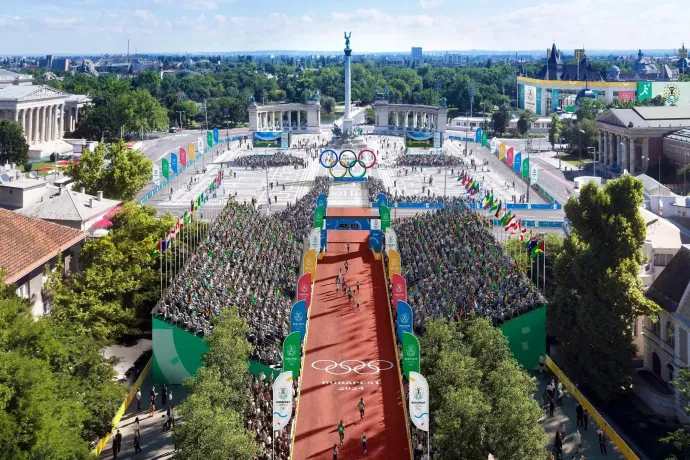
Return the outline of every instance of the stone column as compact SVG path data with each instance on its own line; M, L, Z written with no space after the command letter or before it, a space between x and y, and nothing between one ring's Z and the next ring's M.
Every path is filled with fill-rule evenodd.
M24 110L25 114L25 136L29 145L33 145L33 124L32 120L33 116L33 109L29 108Z
M38 107L36 111L37 112L36 127L37 128L36 139L35 138L36 143L43 143L43 132L45 123L44 118L45 114L44 107Z
M64 135L64 118L65 114L64 109L64 104L59 106L59 130L58 139L62 139Z
M417 113L415 110L413 113L413 129L416 129L417 127Z
M346 47L344 50L344 80L345 78L344 87L345 105L344 109L343 124L342 128L344 132L352 132L351 105L351 71L350 64L352 51L349 46L349 38L346 43Z
M26 111L25 109L21 109L17 111L18 113L19 119L18 121L22 127L23 130L26 138L26 132L25 119Z
M44 113L44 131L43 129L44 137L44 142L46 142L50 141L50 129L51 119L50 114L51 110L51 106L45 106Z
M297 112L297 125L299 131L301 128L301 112L299 109Z
M642 168L644 173L646 173L648 169L649 165L649 138L643 138L642 141Z
M618 136L619 158L619 163L621 167L621 172L628 169L628 165L627 161L628 157L627 153L626 138L622 136Z
M604 134L600 131L598 138L598 158L600 163L603 164L603 138Z
M275 130L276 127L275 122L275 111L271 111L271 129L274 130Z
M631 175L635 175L636 161L636 160L635 138L631 137L629 140L629 172Z
M52 105L50 106L49 115L49 140L54 141L55 139L56 130L57 122L56 109L57 105Z

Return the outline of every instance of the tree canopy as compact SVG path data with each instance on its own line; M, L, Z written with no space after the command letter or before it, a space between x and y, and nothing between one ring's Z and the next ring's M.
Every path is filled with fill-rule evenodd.
M528 133L530 129L533 122L537 120L537 116L534 112L529 109L522 112L517 122L517 127L518 133L522 136Z
M0 120L0 164L10 163L14 163L18 165L22 165L26 163L28 159L28 150L29 146L26 142L23 129L20 123L10 120Z
M534 283L538 285L543 294L547 299L551 299L555 292L557 282L554 277L554 267L557 259L563 249L563 237L556 233L545 233L545 261L539 258L539 266L531 259L526 250L524 242L514 238L507 240L505 244L507 251L518 265ZM544 280L544 271L546 274L546 280Z
M558 352L559 362L573 381L590 388L607 401L630 389L634 371L635 346L632 342L631 326L633 319L642 314L652 315L658 307L643 296L641 280L637 277L643 260L642 249L646 235L646 225L638 209L643 201L643 186L641 181L627 175L615 181L609 181L602 190L592 182L582 188L579 200L572 196L565 206L566 217L572 222L572 231L563 243L563 250L556 260L555 271L556 291L547 308L547 331L561 343Z
M506 104L499 108L499 110L493 113L491 117L491 127L496 134L500 136L506 132L511 118L510 112Z

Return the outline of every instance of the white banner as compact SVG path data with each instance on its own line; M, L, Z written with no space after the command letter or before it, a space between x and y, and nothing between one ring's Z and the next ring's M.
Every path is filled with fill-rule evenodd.
M160 185L160 169L159 165L155 164L153 164L152 171L152 180L155 185L158 186Z
M414 425L419 429L426 432L429 432L429 390L427 381L422 375L414 371L410 371L409 376L409 407L410 417Z
M531 169L531 183L537 183L538 179L538 171L539 169L537 165L533 165Z
M371 230L380 230L382 229L381 220L379 219L371 219Z
M534 86L525 85L524 89L525 99L524 104L524 108L531 110L535 113L537 113L537 107L536 109L537 99L537 92Z
M397 235L393 229L389 227L386 231L385 236L385 246L386 250L393 250L398 251L397 239Z
M281 432L288 424L291 418L293 401L292 372L288 371L280 374L274 382L273 387L273 431Z
M309 237L309 249L314 249L317 253L320 252L321 235L320 237L320 235L321 229L316 228L312 228ZM325 225L325 220L324 223Z
M197 154L203 154L204 152L204 142L201 137L198 137L197 140Z

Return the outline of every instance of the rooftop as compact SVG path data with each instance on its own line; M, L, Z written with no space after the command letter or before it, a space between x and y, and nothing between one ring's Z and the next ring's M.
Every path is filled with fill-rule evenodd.
M597 118L598 122L630 128L677 128L690 127L690 106L665 106L661 107L637 107L629 109L609 109Z
M682 298L690 281L690 245L682 245L681 248L671 260L659 276L646 291L645 296L656 303L667 311L672 312L676 312L680 304Z
M0 101L15 101L52 98L59 97L64 98L68 96L68 95L62 92L44 85L8 85L0 87Z
M0 209L0 261L0 268L7 271L5 283L13 283L32 271L48 262L59 253L82 241L88 234L85 232L37 219L30 218L11 211Z
M679 229L673 224L667 220L641 207L640 212L646 223L647 229L647 235L646 239L651 242L653 249L670 249L675 250L681 247L683 241Z
M54 221L65 221L84 222L103 215L116 206L120 204L119 201L102 198L100 200L95 196L64 189L60 189L57 193L44 199L40 202L17 211L25 216Z

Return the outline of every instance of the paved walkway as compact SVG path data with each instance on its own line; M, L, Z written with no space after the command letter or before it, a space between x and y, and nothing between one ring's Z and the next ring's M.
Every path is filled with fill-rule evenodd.
M553 375L549 372L540 373L535 371L531 374L536 378L538 389L535 397L543 407L545 415L541 422L549 437L547 448L548 452L553 452L556 429L559 428L566 433L563 443L563 460L570 460L577 451L574 441L575 431L579 430L582 437L583 451L575 458L579 460L581 455L585 456L587 460L616 459L625 459L610 441L606 441L608 455L601 454L597 434L598 428L590 418L587 429L577 426L576 408L578 403L574 397L564 389L563 407L556 406L553 417L548 417L548 405L544 404L544 397L549 380Z
M172 436L172 431L163 432L163 416L166 412L166 408L162 408L162 402L160 392L160 385L155 386L158 393L156 411L153 417L149 417L148 410L149 395L152 384L150 376L142 384L142 411L138 412L136 397L131 403L117 427L122 435L122 444L118 459L146 459L150 460L172 458L174 450ZM173 403L176 407L187 395L186 390L180 385L171 385L167 387L173 393ZM141 444L142 452L138 454L134 453L133 441L134 437L134 421L138 416L140 424ZM112 436L99 458L104 459L113 459L112 444Z

